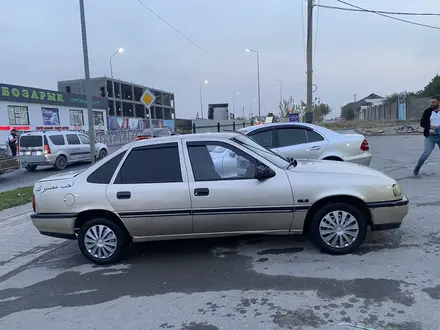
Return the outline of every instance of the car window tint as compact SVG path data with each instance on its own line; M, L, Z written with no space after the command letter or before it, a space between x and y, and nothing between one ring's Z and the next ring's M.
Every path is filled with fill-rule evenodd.
M115 183L126 184L168 183L171 182L182 182L182 176L180 164L179 153L177 143L172 143L165 146L156 145L153 147L144 147L134 148L127 157L119 172Z
M273 130L267 130L262 132L254 134L250 136L253 140L262 146L266 148L275 148L275 145L273 137Z
M212 143L207 144L188 145L188 149L192 170L196 181L210 181L226 179L254 179L257 161L240 150L232 147L222 146ZM216 151L218 147L224 151L220 153Z
M82 144L90 144L90 141L89 137L80 134L79 137L81 141Z
M49 138L54 145L64 145L65 143L64 136L62 135L50 135Z
M29 136L23 136L23 135L19 137L19 143L21 147L26 147L24 148L33 147L41 147L43 144L43 139L41 135Z
M278 129L278 147L283 147L307 143L306 137L305 130L300 128L285 128L281 129Z
M77 135L75 134L67 134L66 136L68 144L71 145L75 145L80 144L80 141Z
M114 173L119 164L123 157L126 151L124 151L115 156L107 161L98 168L87 177L87 182L91 183L100 184L109 184Z
M323 141L324 139L320 134L314 131L306 131L307 136L307 140L309 143L312 142L316 142Z

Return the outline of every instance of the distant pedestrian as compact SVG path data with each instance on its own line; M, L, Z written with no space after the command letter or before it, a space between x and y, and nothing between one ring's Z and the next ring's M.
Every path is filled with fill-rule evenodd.
M12 129L9 136L8 137L8 144L11 151L12 156L14 156L15 157L17 153L17 144L18 140L17 133L15 129Z
M432 152L436 144L440 147L440 107L440 96L436 96L431 98L431 107L425 110L421 118L420 125L424 130L423 135L425 136L424 141L424 151L420 157L413 171L414 175L418 175L421 167Z

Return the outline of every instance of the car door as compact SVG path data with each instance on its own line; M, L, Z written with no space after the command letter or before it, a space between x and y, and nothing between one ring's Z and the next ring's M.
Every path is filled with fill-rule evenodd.
M271 168L276 172L275 177L259 182L255 177L255 167L264 164L232 142L208 141L193 142L187 141L185 151L185 158L188 164L189 178L189 190L191 198L193 216L194 232L207 234L214 233L288 232L293 216L293 197L291 187L285 171L271 164ZM236 176L231 176L232 171L223 176L219 174L209 151L214 146L219 146L225 148L227 153L234 152L236 159L234 163L238 167L245 163L248 165L246 171L235 170Z
M107 186L106 194L108 200L127 226L130 232L134 237L151 236L169 236L183 234L191 234L193 230L191 211L191 202L189 194L185 163L182 157L181 146L176 142L141 146L132 148L126 155L118 168L111 184Z
M75 133L68 133L70 134L66 134L66 136L68 152L70 156L70 161L74 162L79 161L83 159L82 149L80 140L77 134Z
M300 126L294 127L277 127L276 132L276 152L282 156L287 157L292 157L298 159L307 159L311 160L318 159L326 147L326 142L325 140L313 142L309 142L307 134L308 129Z
M89 137L83 134L78 134L79 138L81 142L81 147L82 159L84 160L88 160L91 158L91 154L90 139Z

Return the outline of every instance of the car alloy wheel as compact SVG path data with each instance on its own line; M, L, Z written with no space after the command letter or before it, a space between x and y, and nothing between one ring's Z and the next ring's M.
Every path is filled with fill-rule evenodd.
M87 252L95 258L102 259L107 259L112 256L115 252L118 245L118 241L116 236L114 232L109 227L102 225L94 225L87 230L84 237L84 244Z
M107 155L107 151L104 149L100 151L98 159L100 160L106 157Z
M350 213L342 210L335 210L325 215L321 220L319 227L319 233L322 240L331 247L336 249L345 248L353 244L357 238L359 234L359 225L356 218Z

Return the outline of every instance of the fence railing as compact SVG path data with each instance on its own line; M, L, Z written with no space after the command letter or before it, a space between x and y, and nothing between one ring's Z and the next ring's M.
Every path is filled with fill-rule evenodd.
M121 145L129 143L135 141L137 135L144 130L113 130L111 131L100 131L96 132L96 141L108 145L108 146Z

